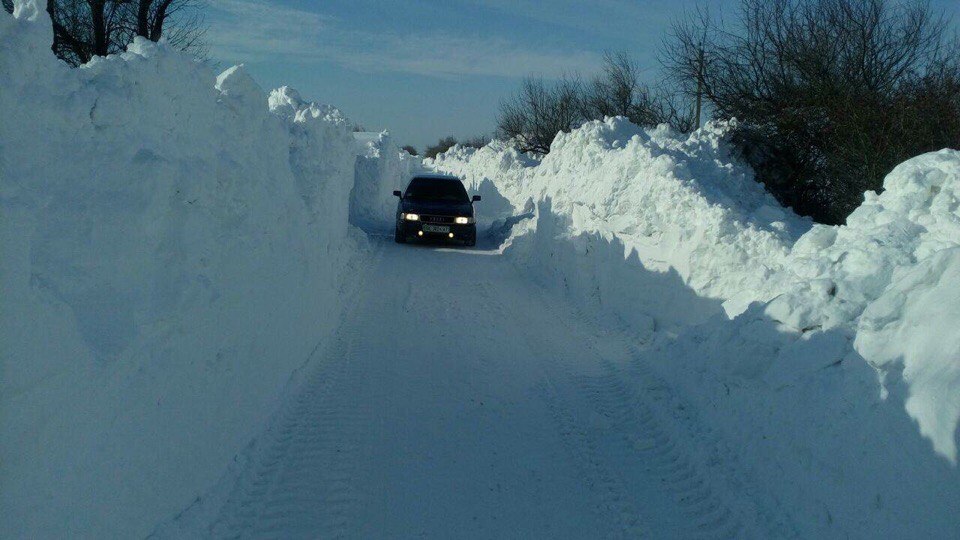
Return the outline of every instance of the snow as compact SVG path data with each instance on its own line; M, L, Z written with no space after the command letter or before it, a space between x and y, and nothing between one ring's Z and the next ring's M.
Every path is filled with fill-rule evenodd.
M905 409L918 422L921 433L931 441L935 450L956 466L960 415L960 335L955 324L960 321L960 248L951 248L937 252L914 267L900 271L883 294L865 309L858 326L855 348L884 374L886 385L903 386L900 392L906 392Z
M646 131L615 117L557 136L550 154L539 162L495 142L478 151L456 147L427 164L489 186L505 199L500 218L511 226L503 250L529 277L574 302L585 314L647 342L639 355L721 432L719 448L735 448L745 463L741 474L791 516L786 527L802 537L857 537L881 530L888 537L951 537L959 530L960 478L956 468L960 395L956 255L960 242L960 152L950 149L923 155L901 164L885 178L883 194L867 193L863 205L840 227L813 225L777 205L730 154L725 145L726 126L714 123L686 138L663 127Z
M218 74L164 45L137 39L127 51L70 70L49 53L50 27L39 1L17 1L15 17L0 13L0 264L2 371L0 382L0 514L1 537L171 537L245 534L298 536L636 536L952 538L960 529L960 169L960 150L944 150L915 157L896 167L841 227L815 225L776 203L727 145L731 124L712 123L689 136L609 118L557 136L551 153L539 161L496 141L481 149L456 148L424 162L399 150L389 133L355 133L339 109L309 101L288 86L265 93L240 65ZM394 245L386 240L397 201L391 192L425 169L459 175L483 200L476 204L481 250L454 250Z
M353 134L357 147L356 153L355 176L350 203L350 221L368 231L383 233L392 233L397 203L393 190L404 190L411 177L422 170L421 159L410 155L400 149L387 131L377 133L369 132L357 132Z
M315 346L333 333L356 260L366 241L348 230L347 211L355 157L348 123L334 109L296 101L270 114L267 96L239 66L220 75L161 44L138 40L124 54L96 60L80 69L70 70L50 54L46 13L17 5L37 21L0 16L0 210L3 361L0 395L3 484L0 511L0 537L143 537L161 520L177 512L221 477L225 466L260 430L288 387L292 372L305 364Z
M495 186L496 195L484 200L507 199L494 209L501 220L517 214L534 202L540 207L536 237L545 222L557 222L540 242L542 249L516 246L529 267L560 275L540 276L544 281L563 281L569 266L554 266L550 259L566 257L564 249L571 244L592 254L589 269L574 261L569 264L578 267L579 278L568 280L582 289L573 293L581 303L595 305L630 321L641 310L661 328L700 321L720 310L725 301L727 313L737 314L754 298L744 299L743 292L759 289L784 263L790 246L811 223L782 208L754 179L751 170L731 159L724 138L730 127L714 123L688 138L672 133L666 125L655 129L642 129L619 117L603 122L591 122L568 134L559 134L542 164L496 142L478 151L457 147L437 157L430 165L461 176L482 191L485 183ZM672 283L685 285L691 294L681 295ZM553 228L565 241L547 246L554 239ZM638 265L655 273L637 271Z

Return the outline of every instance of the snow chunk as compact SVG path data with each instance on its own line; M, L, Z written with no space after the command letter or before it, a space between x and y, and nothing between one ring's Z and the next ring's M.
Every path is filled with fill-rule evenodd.
M911 266L939 251L960 245L960 150L943 150L916 157L896 167L885 179L883 194L867 193L863 204L848 217L846 225L838 227L816 226L796 243L782 272L773 278L767 288L783 295L771 309L771 316L798 329L815 326L829 328L853 322L871 301L879 297L889 286L897 269ZM823 284L828 284L828 294L824 294Z
M890 286L865 309L859 323L855 345L858 352L886 375L886 386L904 384L906 394L905 409L918 422L921 432L932 441L935 450L956 465L957 459L960 418L960 306L960 248L950 248L938 252L913 267L898 270Z

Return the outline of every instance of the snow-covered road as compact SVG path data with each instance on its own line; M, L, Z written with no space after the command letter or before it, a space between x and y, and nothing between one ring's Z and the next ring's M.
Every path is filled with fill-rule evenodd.
M397 246L382 239L336 339L316 355L310 375L257 445L210 523L201 524L217 537L524 538L652 537L717 538L752 536L759 522L753 504L734 494L733 483L697 459L706 453L662 419L671 393L635 363L628 341L586 324L568 307L525 279L495 251L446 249L421 246Z

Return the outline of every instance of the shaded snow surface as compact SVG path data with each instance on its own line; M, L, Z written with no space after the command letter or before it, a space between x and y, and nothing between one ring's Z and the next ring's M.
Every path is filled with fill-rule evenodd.
M812 225L776 205L725 150L726 125L712 124L688 137L674 135L665 127L646 131L618 118L588 124L570 134L558 134L553 151L539 162L495 142L480 150L455 148L428 164L466 177L475 185L487 185L504 195L503 216L529 215L529 219L515 219L504 248L529 277L568 298L591 318L626 331L646 343L640 357L697 406L677 414L698 416L720 433L721 446L736 454L767 500L792 515L793 530L801 537L959 537L960 479L957 468L960 413L960 314L957 310L957 253L960 248L960 151L946 150L919 156L898 166L885 180L883 194L870 193L842 227Z
M238 66L217 74L161 44L137 41L125 52L71 70L52 57L45 10L34 0L17 2L17 18L0 13L0 355L0 537L310 537L323 536L410 537L957 538L960 530L957 422L960 417L960 152L944 150L900 164L842 227L815 226L778 205L726 149L726 124L712 124L688 137L611 118L559 136L550 155L538 161L495 142L480 150L453 149L425 166L461 175L479 195L480 249L394 246L388 236L397 189L422 165L400 153L387 134L352 134L340 110L308 101L287 86L267 94Z

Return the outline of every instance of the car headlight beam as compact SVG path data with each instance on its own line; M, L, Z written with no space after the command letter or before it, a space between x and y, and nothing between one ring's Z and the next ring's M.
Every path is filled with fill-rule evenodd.
M455 223L458 224L469 224L474 222L474 218L470 217L456 217L455 219Z
M420 217L418 214L412 213L404 213L403 215L402 213L402 218L408 221L419 221Z

